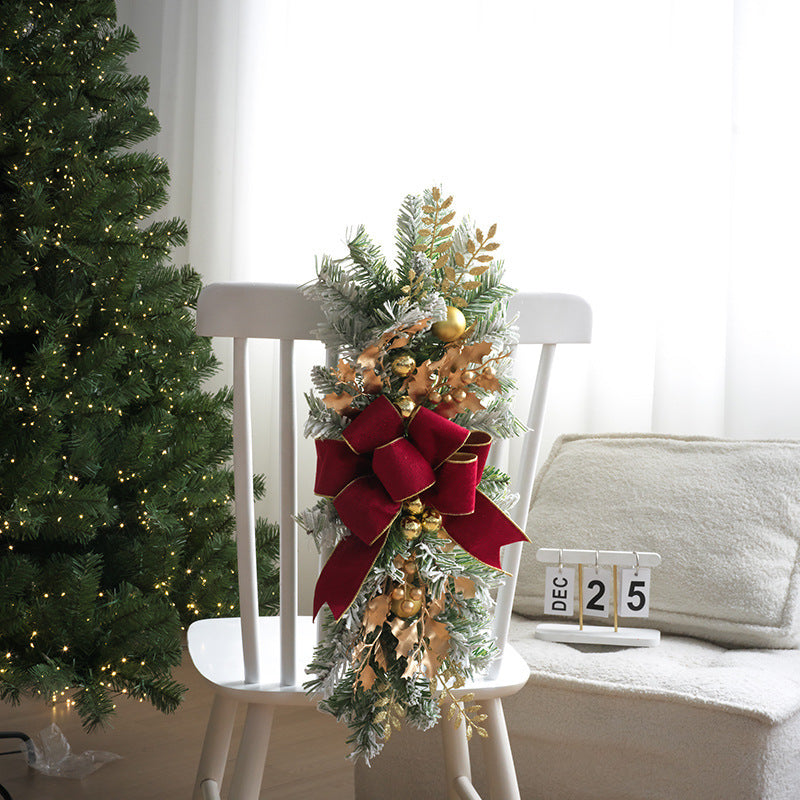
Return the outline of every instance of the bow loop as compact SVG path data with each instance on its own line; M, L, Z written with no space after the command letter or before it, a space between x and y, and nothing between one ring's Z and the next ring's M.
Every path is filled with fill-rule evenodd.
M477 472L478 460L475 455L459 451L451 456L436 472L436 484L424 496L424 502L440 511L444 515L464 515L471 514L475 507L475 493L480 477Z
M468 439L470 432L461 426L424 407L418 407L408 423L408 438L428 462L435 469L458 450Z
M372 469L393 500L399 502L416 496L434 484L436 478L432 467L419 451L406 438L399 438L375 449L372 459Z
M404 426L403 419L396 407L391 403L385 395L381 395L355 417L342 434L344 439L354 452L360 454L372 452L377 448L395 439L404 435Z

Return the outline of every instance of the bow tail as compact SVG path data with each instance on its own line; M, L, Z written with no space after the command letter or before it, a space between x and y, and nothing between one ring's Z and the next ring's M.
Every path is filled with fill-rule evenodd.
M327 603L335 619L338 620L354 601L364 581L378 556L386 538L385 533L369 546L357 537L352 535L341 541L336 547L321 571L316 584L313 608L313 618L317 615L322 606Z
M504 545L516 542L529 541L525 533L502 512L492 501L478 490L475 496L475 511L471 514L460 516L444 516L444 525L447 535L478 560L498 570L502 569L501 565L500 550Z

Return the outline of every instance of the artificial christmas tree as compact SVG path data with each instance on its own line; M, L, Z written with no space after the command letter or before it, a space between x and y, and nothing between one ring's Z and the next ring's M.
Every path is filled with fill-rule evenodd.
M147 699L163 711L176 707L183 690L169 676L181 653L180 627L199 615L230 614L235 602L235 552L232 542L229 391L203 392L202 382L218 368L208 341L195 336L192 308L201 284L191 267L174 268L169 251L187 238L182 220L146 221L166 201L167 165L156 156L128 149L157 132L158 122L146 106L147 80L127 74L123 59L137 47L133 33L117 24L114 2L44 3L3 1L0 17L0 605L0 696L12 702L25 692L72 699L88 727L101 722L111 713L117 692ZM275 528L261 522L263 600L274 604Z

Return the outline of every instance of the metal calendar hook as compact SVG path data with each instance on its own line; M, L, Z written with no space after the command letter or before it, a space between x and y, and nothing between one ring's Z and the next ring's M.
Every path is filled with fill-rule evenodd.
M595 552L595 566L594 564L595 573L598 573L599 569L599 552L597 549Z
M559 548L559 573L560 575L563 571L563 550Z
M637 576L639 575L639 571L640 565L639 560L639 556L637 551L633 551L633 553L635 561L635 570L634 574Z

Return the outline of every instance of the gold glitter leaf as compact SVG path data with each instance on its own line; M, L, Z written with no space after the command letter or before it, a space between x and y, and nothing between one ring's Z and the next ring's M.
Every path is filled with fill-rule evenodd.
M398 658L401 657L407 658L409 654L419 641L419 637L417 627L417 622L407 626L396 626L392 623L392 631L398 641L398 643L395 651Z
M390 597L384 594L373 598L368 603L364 612L363 625L366 636L378 627L382 625L388 616L390 607Z
M361 685L365 692L372 688L375 682L377 676L372 667L367 662L359 672L357 679L354 685L354 689Z
M475 585L473 580L463 576L459 576L454 579L456 591L460 592L467 600L475 597Z
M438 202L440 199L441 195L439 187L434 186L432 190L432 196L434 200Z
M325 405L338 413L340 413L350 406L354 400L353 396L345 392L341 394L331 393L322 398Z
M489 239L493 238L496 233L497 226L496 223L491 225L487 233L487 238Z
M454 259L456 263L459 267L463 268L465 264L465 261L463 253L457 252L454 255Z
M444 268L447 263L449 257L447 253L442 253L437 260L434 265L435 269L440 269Z
M452 211L444 217L442 218L441 222L446 225L447 224L453 220L455 216L455 211ZM442 209L447 208L443 204Z
M336 376L339 381L346 383L355 382L356 372L353 366L349 363L340 359L338 365L336 372Z
M443 210L448 208L451 204L453 200L453 196L449 196L441 205L441 209Z

